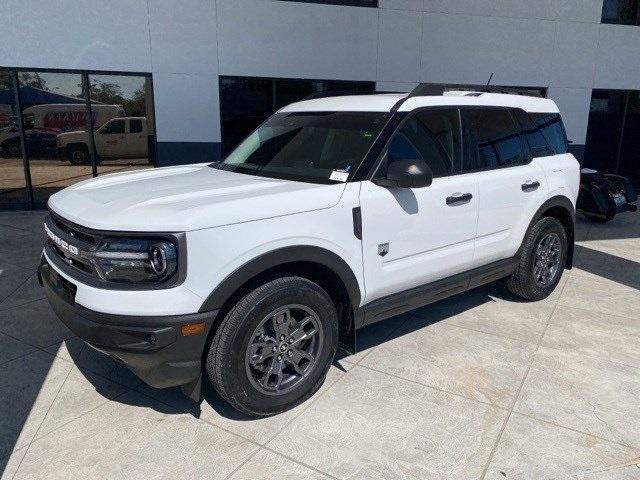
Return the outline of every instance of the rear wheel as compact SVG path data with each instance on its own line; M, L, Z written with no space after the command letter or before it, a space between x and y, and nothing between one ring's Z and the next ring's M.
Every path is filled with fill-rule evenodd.
M338 335L338 321L334 304L326 292L315 283L301 277L283 277L268 282L248 293L229 311L215 333L207 357L206 368L209 379L218 393L239 411L252 416L268 416L290 409L308 399L322 384L336 352Z
M83 165L90 164L91 162L88 149L85 145L72 145L67 148L67 157L71 164L78 165Z
M567 256L567 236L563 226L556 218L546 217L539 220L528 233L524 241L519 264L515 271L506 281L507 288L514 294L526 300L534 301L544 299L553 292L559 282L563 272Z

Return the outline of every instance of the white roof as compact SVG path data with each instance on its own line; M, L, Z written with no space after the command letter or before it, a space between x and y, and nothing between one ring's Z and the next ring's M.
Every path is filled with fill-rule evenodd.
M403 112L411 111L417 108L432 106L495 106L519 108L529 112L552 113L559 113L557 105L551 100L538 97L492 93L451 91L442 95L428 96L416 96L408 98L408 94L379 94L329 97L307 100L291 104L281 109L280 112L329 111L359 111L388 112L398 101L407 98L397 111Z

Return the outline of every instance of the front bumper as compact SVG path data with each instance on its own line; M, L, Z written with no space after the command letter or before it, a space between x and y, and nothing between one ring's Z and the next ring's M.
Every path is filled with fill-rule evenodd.
M124 363L130 370L146 383L157 388L162 388L188 384L199 381L202 369L202 359L207 337L218 311L183 315L161 316L130 316L100 313L86 308L75 302L76 285L60 275L49 264L43 255L38 270L38 278L54 311L64 324L77 336L93 347ZM181 335L181 325L204 322L205 326L202 333L185 336Z

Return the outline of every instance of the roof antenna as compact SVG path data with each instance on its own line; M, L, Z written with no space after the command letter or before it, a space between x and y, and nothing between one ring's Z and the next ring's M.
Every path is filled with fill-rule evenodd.
M490 84L494 74L494 72L492 72L487 82L486 86L488 87Z

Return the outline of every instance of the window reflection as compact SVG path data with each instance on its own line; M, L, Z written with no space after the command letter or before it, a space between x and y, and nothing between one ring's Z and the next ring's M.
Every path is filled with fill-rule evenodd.
M339 93L372 93L376 90L374 82L286 79L276 79L245 77L220 77L220 105L222 124L222 132L223 154L227 155L245 138L272 114L280 108L318 93L327 91Z
M640 5L638 0L604 0L603 4L602 19L602 23L637 25L640 23Z
M15 104L15 93L13 85L13 73L6 71L0 71L0 206L10 204L23 204L27 202L22 152L17 121L17 110Z
M27 72L18 72L20 101L28 162L31 175L34 203L45 203L49 196L56 191L84 179L91 177L92 171L87 148L79 140L72 145L66 144L60 140L67 135L86 136L88 117L82 89L82 78L80 74L49 72ZM82 161L71 161L70 152L75 149L82 150Z
M153 164L153 153L155 136L150 78L142 76L105 75L89 74L91 104L93 113L94 141L98 174L146 168Z

